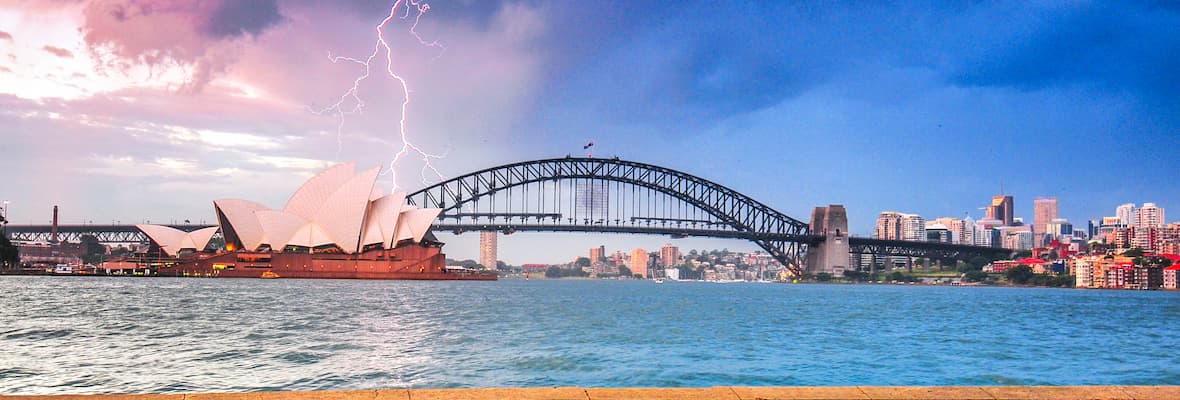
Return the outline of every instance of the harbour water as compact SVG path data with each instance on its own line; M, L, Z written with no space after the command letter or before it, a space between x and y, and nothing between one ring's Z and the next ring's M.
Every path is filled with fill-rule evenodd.
M109 393L465 387L702 387L718 385L1011 385L1180 384L1180 292L869 285L716 284L679 282L518 280L491 282L450 282L52 277L0 277L0 394Z

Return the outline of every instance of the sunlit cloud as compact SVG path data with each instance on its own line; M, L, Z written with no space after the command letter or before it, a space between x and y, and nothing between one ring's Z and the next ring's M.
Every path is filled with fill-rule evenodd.
M63 58L73 58L73 53L66 49L58 47L46 45L42 47L44 51L55 56Z

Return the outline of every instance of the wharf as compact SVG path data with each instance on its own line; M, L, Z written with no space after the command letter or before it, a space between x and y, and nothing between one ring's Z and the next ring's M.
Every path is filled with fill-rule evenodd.
M1063 400L1114 399L1135 400L1180 399L1180 386L974 386L952 387L867 386L829 387L734 387L725 386L706 388L581 388L577 387L535 388L413 389L385 389L338 391L161 394L117 395L50 395L0 396L0 400L39 400L62 399L107 400L263 400L280 399L303 400L431 400L435 399L484 400L610 400L635 399L710 400L750 400L754 399L809 400L827 399L838 400L871 400L875 399L916 400L952 399L961 400Z

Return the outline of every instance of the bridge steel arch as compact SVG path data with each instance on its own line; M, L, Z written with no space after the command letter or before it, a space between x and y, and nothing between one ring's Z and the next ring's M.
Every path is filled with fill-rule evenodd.
M470 230L608 232L666 234L677 236L703 236L746 239L752 241L795 274L802 274L808 244L817 244L821 239L809 234L809 225L725 186L687 173L659 166L614 158L610 159L568 157L520 162L484 169L441 182L407 195L408 202L417 206L443 209L434 229ZM588 221L584 224L557 225L539 223L547 217L555 220L566 217L557 213L546 213L542 210L529 210L516 214L497 214L463 213L463 207L499 192L532 184L567 180L587 182L607 182L652 190L697 208L712 217L704 229L688 229L668 227L632 226ZM499 223L491 224L467 223L447 223L447 219L470 221L476 217L500 218ZM504 222L505 217L519 216L520 223ZM535 217L537 224L525 223L529 217Z

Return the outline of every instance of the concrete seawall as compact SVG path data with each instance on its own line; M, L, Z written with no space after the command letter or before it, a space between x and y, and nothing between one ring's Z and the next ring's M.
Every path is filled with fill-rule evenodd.
M725 387L704 388L583 388L575 387L539 388L419 389L389 389L337 391L217 393L114 395L0 395L0 400L16 400L82 399L89 400L365 400L422 400L445 399L472 400L611 400L634 399L707 400L821 400L868 400L879 399L902 400L929 400L940 399L973 400L1075 400L1099 399L1146 400L1180 399L1180 386L993 386L971 387L890 387L868 386L830 387Z

